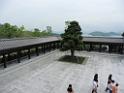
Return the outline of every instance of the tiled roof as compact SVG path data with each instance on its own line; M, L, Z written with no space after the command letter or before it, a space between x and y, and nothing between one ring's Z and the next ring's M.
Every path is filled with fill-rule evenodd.
M50 42L60 40L61 38L57 36L56 37L54 36L55 37L50 37L40 38L26 39L13 39L7 40L9 39L5 40L0 40L0 50L8 49L20 47L32 45L38 44L46 42ZM104 37L83 37L83 41L85 42L89 42L102 43L115 43L120 44L118 43L124 44L124 38L118 38Z
M90 42L103 43L115 43L120 44L118 43L124 44L124 38L119 37L121 38L115 37L84 37L83 40L85 42Z
M7 40L9 39L5 40L1 40L0 43L0 50L2 50L7 49L20 47L27 46L31 45L38 44L46 42L50 42L55 41L61 39L58 37L46 37L44 38L39 38L25 39L13 39Z

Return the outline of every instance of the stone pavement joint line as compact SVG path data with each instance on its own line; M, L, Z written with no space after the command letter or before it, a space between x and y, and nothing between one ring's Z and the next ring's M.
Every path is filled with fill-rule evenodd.
M105 93L105 89L107 81L108 76L110 73L113 74L113 79L118 82L120 86L119 89L119 93L124 93L124 55L112 54L105 53L91 52L85 52L87 51L80 52L76 52L76 55L81 56L88 57L87 63L85 65L73 64L74 63L60 62L58 61L59 57L60 57L66 54L71 54L67 52L61 52L58 50L55 51L50 53L43 56L42 55L36 58L32 58L32 59L22 63L18 64L16 65L18 66L8 67L8 68L4 70L0 70L0 93L67 93L67 88L70 83L73 85L74 93L91 93L92 86L92 82L94 74L97 73L99 74L99 82L98 93Z

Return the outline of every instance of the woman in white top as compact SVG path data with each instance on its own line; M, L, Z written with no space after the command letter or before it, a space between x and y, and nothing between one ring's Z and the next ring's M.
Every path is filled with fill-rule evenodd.
M97 93L98 82L97 81L93 81L93 86L92 93Z
M97 93L98 81L98 74L95 74L93 82L93 86L92 93Z

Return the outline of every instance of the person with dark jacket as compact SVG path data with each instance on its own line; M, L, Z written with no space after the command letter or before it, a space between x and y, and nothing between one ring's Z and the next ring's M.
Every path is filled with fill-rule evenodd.
M110 91L109 85L110 85L111 82L112 84L112 74L109 74L107 84L107 86L105 90L107 93L108 89Z
M74 93L73 88L72 90L72 85L70 83L67 89L67 92L70 93Z

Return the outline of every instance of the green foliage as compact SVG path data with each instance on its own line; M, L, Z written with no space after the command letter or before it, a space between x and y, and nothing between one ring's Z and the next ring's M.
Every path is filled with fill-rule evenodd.
M85 57L77 56L72 57L68 55L64 55L66 56L62 56L59 60L59 61L72 63L81 64L86 64L86 61L84 61L85 59Z
M36 27L32 33L32 36L35 37L40 37L40 30L37 28Z
M62 49L60 50L67 51L65 50L70 50L71 52L71 56L75 57L74 56L74 51L77 50L81 50L83 47L83 40L82 42L83 37L81 36L82 34L80 24L79 26L78 22L74 21L71 21L66 29L65 28L65 33L61 34L62 42L61 40L63 47L62 45Z
M50 33L52 32L52 27L51 26L47 26L46 29L47 32Z
M122 37L124 37L124 31L122 34Z
M17 25L12 25L8 23L3 23L5 24L0 24L0 38L14 38L29 37L39 37L52 35L52 31L50 32L44 31L39 30L41 29L36 28L32 31L30 31L26 30L24 26L22 25L21 27L15 26Z

